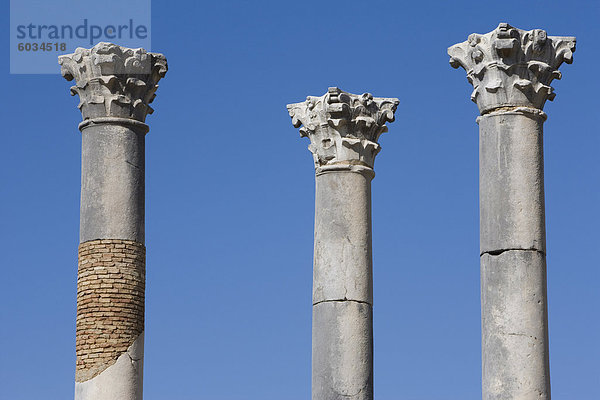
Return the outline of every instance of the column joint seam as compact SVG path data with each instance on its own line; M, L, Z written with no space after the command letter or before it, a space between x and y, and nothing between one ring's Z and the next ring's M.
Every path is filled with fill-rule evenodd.
M313 303L313 306L323 303L330 302L354 302L358 303L365 304L372 306L372 303L366 301L350 299L343 298L345 299L335 299L323 300Z
M531 249L517 248L508 248L504 249L500 249L496 250L486 251L480 253L480 257L486 254L493 256L497 256L510 251L530 251L537 252L541 254L545 257L546 256L546 252L541 250L530 248Z

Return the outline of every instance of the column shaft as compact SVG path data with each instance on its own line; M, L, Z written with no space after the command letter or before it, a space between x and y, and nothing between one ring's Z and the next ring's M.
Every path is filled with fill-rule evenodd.
M97 124L82 129L82 167L81 190L80 242L105 238L118 238L144 243L144 193L145 157L144 153L145 131L122 125Z
M144 155L145 125L125 122L121 123L93 123L82 128L82 175L78 280L76 354L77 352L76 399L104 399L109 397L142 400L143 386L143 347L145 284L144 207L144 184L145 160Z
M478 118L480 133L480 219L481 253L486 253L517 249L545 251L544 177L543 160L543 128L544 116L541 112L533 113L515 111L486 115Z
M543 113L504 112L480 117L480 224L481 248L482 357L483 400L526 399L550 399L550 377L549 373L545 246L543 156Z
M365 168L363 172L335 171L318 174L316 178L315 237L313 280L313 305L312 400L346 399L367 400L373 399L373 341L372 318L372 262L371 239L371 188L372 170Z

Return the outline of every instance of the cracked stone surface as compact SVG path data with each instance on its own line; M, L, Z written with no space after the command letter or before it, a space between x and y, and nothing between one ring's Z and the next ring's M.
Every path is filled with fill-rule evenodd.
M482 320L482 368L484 400L505 400L512 399L535 400L550 400L550 384L546 282L546 266L544 254L537 251L525 250L508 250L496 256L487 254L481 256Z
M313 400L373 400L373 346L372 323L372 305L351 301L329 301L315 305L313 309L313 326L320 327L319 331L313 330L313 349L312 358L314 366L312 377Z
M352 172L338 172L319 175L316 179L316 195L313 285L313 303L331 300L346 299L360 301L372 304L372 261L371 238L371 176Z
M126 239L144 243L145 237L145 134L137 129L116 124L104 125L97 124L86 127L82 132L82 167L81 190L80 231L80 242L106 238L115 239Z
M75 400L142 400L143 396L143 368L144 336L143 331L129 348L117 359L115 363L93 378L84 382L75 382Z
M505 113L485 116L479 119L480 138L479 142L480 164L479 172L480 190L480 253L492 252L504 249L531 249L545 252L544 170L543 165L543 118L528 113L504 112Z

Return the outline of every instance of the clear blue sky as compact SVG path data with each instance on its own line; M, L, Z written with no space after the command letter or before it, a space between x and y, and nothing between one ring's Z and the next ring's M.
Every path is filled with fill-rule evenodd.
M468 99L472 90L463 71L449 67L446 47L465 40L471 32L487 33L504 21L522 29L545 28L550 35L576 35L578 42L574 64L562 66L563 80L554 82L557 98L546 105L545 152L551 374L554 399L594 400L600 398L600 264L598 260L600 191L598 85L600 10L598 1L418 1L279 1L153 1L152 50L165 53L171 68L159 89L147 139L147 258L145 400L305 400L310 397L311 297L314 196L314 169L307 143L292 126L285 105L338 86L347 91L400 98L396 120L382 138L373 187L375 393L378 400L467 400L480 398L480 338L477 107ZM69 96L70 84L57 75L9 75L8 56L0 67L2 138L0 149L0 305L0 400L69 399L74 394L76 278L79 218L80 146L78 99ZM8 4L0 18L5 33L0 40L4 55L8 55Z

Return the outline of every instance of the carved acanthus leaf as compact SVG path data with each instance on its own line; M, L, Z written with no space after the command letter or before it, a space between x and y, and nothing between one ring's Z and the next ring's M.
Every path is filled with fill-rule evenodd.
M553 100L555 96L550 85L553 80L562 78L558 69L563 62L572 64L576 41L575 37L562 37L548 36L544 30L537 29L528 31L515 28L503 22L494 31L486 34L471 34L467 41L454 45L448 49L451 66L455 68L461 67L466 70L468 79L474 88L471 98L478 106L482 114L500 107L530 107L542 110L546 100Z
M117 117L134 119L141 122L145 121L146 115L153 112L150 103L154 100L158 81L165 76L168 68L166 58L161 54L148 52L143 49L129 49L114 44L102 42L90 49L77 48L73 54L58 56L62 74L68 81L75 80L76 85L71 88L71 95L79 95L80 99L79 107L84 120L99 117Z
M306 101L287 105L294 127L300 128L301 137L308 137L311 142L309 149L313 155L316 168L343 162L351 164L360 164L373 168L374 160L381 147L377 142L381 134L387 131L386 122L394 122L394 114L399 103L397 98L375 98L369 93L358 95L348 93L334 87L329 89L325 95L318 97L309 96Z

